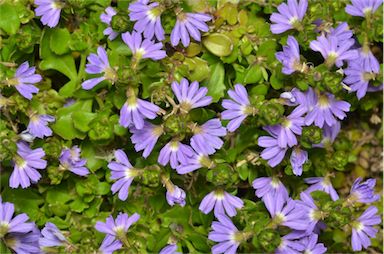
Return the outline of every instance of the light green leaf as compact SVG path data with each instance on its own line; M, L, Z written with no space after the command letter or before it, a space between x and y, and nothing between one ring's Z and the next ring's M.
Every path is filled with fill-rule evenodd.
M233 49L233 44L231 39L227 35L215 33L211 34L203 39L203 45L213 54L217 56L226 56L230 55Z
M217 102L218 100L224 96L224 92L226 88L225 84L224 83L225 72L224 67L222 63L219 62L211 66L211 75L206 85L208 89L208 95L212 96L213 100L213 102Z
M55 53L59 55L62 55L68 52L69 52L68 42L69 42L71 36L68 30L64 28L60 29L61 28L57 28L55 29L54 29L52 34L50 37L50 49Z
M17 8L9 3L8 4L5 0L0 6L0 28L6 32L7 34L11 35L15 34L18 30L20 26L19 14Z

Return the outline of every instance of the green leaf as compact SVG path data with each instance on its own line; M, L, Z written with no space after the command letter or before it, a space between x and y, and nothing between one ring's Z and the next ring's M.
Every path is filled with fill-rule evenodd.
M88 160L86 165L89 170L94 171L98 169L102 166L104 165L104 161L96 158L96 152L95 148L97 148L90 142L83 142L81 146L82 153L82 157Z
M69 140L75 139L76 138L83 139L86 135L85 133L78 130L74 127L73 122L72 115L67 115L62 117L61 117L52 125L51 126L52 130L58 135L64 139Z
M64 204L70 200L74 199L73 198L73 195L69 192L67 186L63 185L58 186L52 187L47 191L46 201L50 204Z
M222 63L219 62L211 66L211 74L210 78L206 84L206 86L208 89L208 95L212 96L213 100L213 102L217 102L218 100L224 96L224 92L226 88L225 84L224 83L225 72L224 67Z
M79 197L78 199L77 199L70 203L70 206L71 210L76 211L74 212L80 213L85 209L89 207L89 205L81 200Z
M69 32L68 30L64 28L60 29L61 28L58 28L54 29L52 34L50 38L50 49L55 53L59 55L62 55L68 52L69 52L68 42L69 42L71 37Z
M262 79L262 71L260 66L258 65L251 65L247 70L245 74L244 81L243 83L245 84L249 84L256 83Z
M278 90L282 88L283 86L283 82L281 76L283 75L278 74L275 72L273 72L270 78L270 83L273 88L273 89Z
M74 112L72 115L73 120L73 124L75 128L83 132L85 132L89 131L90 127L89 128L89 123L95 118L97 114L93 113L78 111L79 112Z
M18 30L20 26L19 14L17 8L15 8L15 6L10 4L5 1L0 6L0 28L6 32L7 34L11 35L15 34Z
M233 44L231 39L227 35L215 33L211 34L203 39L203 45L213 54L221 57L230 55L233 49Z

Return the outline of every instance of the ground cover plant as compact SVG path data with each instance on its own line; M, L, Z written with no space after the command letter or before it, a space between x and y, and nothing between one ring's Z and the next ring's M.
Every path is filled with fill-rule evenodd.
M184 0L134 0L0 0L0 194L0 253L314 253L382 253L382 194L383 148L382 108L383 0Z

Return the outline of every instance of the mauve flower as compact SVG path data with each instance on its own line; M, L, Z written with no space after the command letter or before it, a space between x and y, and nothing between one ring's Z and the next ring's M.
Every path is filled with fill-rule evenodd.
M312 233L314 229L317 224L320 220L322 216L321 213L315 203L310 194L306 193L307 192L302 192L300 195L301 200L296 201L298 207L304 211L303 220L306 220L308 224L307 223L306 233Z
M309 87L307 91L303 92L296 88L292 88L291 92L286 92L281 94L281 97L285 99L285 104L289 106L296 106L296 108L292 111L291 115L300 115L300 116L312 110L314 106L317 102L318 98L316 93L315 90L310 87Z
M58 22L59 22L61 10L64 6L63 2L59 0L35 0L34 3L38 6L35 10L36 16L41 16L41 20L42 24L47 25L52 28L56 26L57 26Z
M207 154L194 152L192 156L193 157L187 158L187 162L179 165L176 169L177 173L180 174L186 174L196 170L200 168L205 167L209 169L214 167L215 165L213 161L211 161Z
M206 96L208 89L205 87L199 87L199 82L195 81L190 84L186 78L182 78L179 85L179 82L173 81L171 86L174 93L179 103L180 109L183 113L187 113L192 109L206 106L210 104L212 100L212 96Z
M14 217L13 218L14 212L14 204L8 202L2 203L2 199L0 195L0 238L3 238L6 234L13 233L26 233L31 231L35 228L35 224L30 222L26 222L30 219L29 218L25 213L19 214Z
M279 128L273 128L269 126L263 128L272 136L260 136L258 139L258 145L265 148L260 154L263 159L268 161L268 165L272 167L276 166L284 159L285 155L286 152L288 148L283 148L279 146L278 140L278 136L280 132Z
M130 216L128 216L128 214L119 212L115 220L111 215L107 218L105 223L103 222L97 221L95 226L96 230L102 233L104 233L108 235L113 236L118 239L122 236L126 234L131 225L139 220L140 216L139 214L135 213Z
M212 230L208 235L208 239L218 243L218 244L214 245L211 250L213 254L220 253L231 254L235 254L238 247L240 243L237 239L236 235L237 235L239 231L229 218L224 214L219 214L216 217L218 221L213 221L211 226Z
M357 97L359 100L365 96L368 90L370 81L376 79L377 74L379 74L380 70L380 66L376 58L372 54L369 50L365 54L360 48L359 53L359 58L352 61L349 61L348 66L344 71L345 77L343 81L345 84L349 85L350 91L348 92L356 92Z
M338 42L340 45L344 43L343 42L348 40L353 37L353 32L350 30L347 22L342 22L335 28L331 28L329 29L329 33L327 33L328 36L332 36L337 37L338 41Z
M375 190L374 188L376 183L376 179L372 178L369 179L364 182L361 182L362 178L358 177L354 182L351 188L349 198L348 196L348 201L350 202L371 203L377 201L381 198L379 194L375 194Z
M301 254L304 249L304 245L300 242L297 240L296 236L292 237L291 234L289 234L287 235L282 237L281 240L280 244L276 250L275 249L275 254Z
M335 36L327 36L321 35L315 40L310 42L310 47L312 50L320 52L325 60L325 64L330 67L336 64L337 68L343 66L343 61L347 61L352 60L358 58L358 51L350 48L355 44L355 39L344 40L340 40Z
M288 36L287 43L287 45L283 46L283 51L278 51L280 52L275 53L275 56L279 62L281 62L283 66L282 71L285 74L289 75L296 71L304 71L304 68L306 68L306 64L301 64L300 59L300 51L298 43L296 39L292 36Z
M170 37L171 44L174 46L178 46L180 39L184 47L188 47L190 43L190 36L197 41L201 41L201 36L200 31L205 32L209 32L209 27L205 24L212 19L209 15L201 13L179 13L177 16L177 20L175 26L172 31Z
M71 148L67 148L63 149L60 155L59 159L61 168L65 170L68 170L80 176L84 176L89 174L89 171L85 166L87 162L86 159L82 159L80 158L80 154L81 150L78 146L74 146Z
M335 201L339 199L339 197L336 191L333 187L329 177L310 177L303 180L308 184L311 184L311 186L309 186L305 192L309 194L310 193L314 191L323 191L329 194L330 195L332 200Z
M137 98L132 94L126 101L120 111L119 124L124 127L128 127L133 126L137 129L141 129L144 128L144 119L153 119L157 117L157 113L161 109L156 105L150 102Z
M100 16L101 21L109 26L103 31L104 36L105 35L108 35L108 39L112 41L113 40L119 35L119 33L113 30L111 26L111 22L114 15L115 16L117 14L116 10L112 7L107 7L104 12Z
M163 166L167 165L169 162L173 169L175 169L181 164L185 164L188 162L187 159L192 157L194 153L193 149L189 146L181 143L178 141L171 141L165 145L160 151L160 153L158 159L159 164Z
M48 127L48 123L50 122L54 122L55 120L54 116L48 115L42 115L34 114L30 116L30 121L27 127L27 131L34 136L40 138L44 138L45 135L47 137L52 135L52 130Z
M259 198L261 198L268 194L272 194L271 195L276 197L277 195L280 196L283 201L286 201L288 198L288 192L286 188L280 180L276 177L261 177L255 179L252 184L253 188L256 190L255 195Z
M334 95L329 93L324 93L317 96L316 101L313 106L311 111L306 115L305 120L305 124L308 126L313 123L317 126L321 128L326 124L329 126L336 125L337 119L343 120L346 116L345 112L349 112L351 105L347 102L339 100L336 100Z
M352 235L351 242L353 251L361 251L362 248L367 249L371 244L370 238L375 238L378 230L372 226L381 224L381 216L377 214L378 210L375 206L370 206L356 221L352 222Z
M56 225L50 222L47 222L41 232L42 235L39 240L39 244L41 248L46 247L51 247L60 246L64 245L67 241L66 239L61 232L56 226Z
M143 33L144 37L148 39L153 39L154 36L156 36L157 40L160 41L164 40L164 30L162 26L160 17L162 12L158 2L149 3L149 0L140 0L130 4L128 9L130 10L129 16L131 21L136 21L134 28L138 33Z
M166 246L160 250L159 254L180 254L180 252L177 252L177 245L175 244L170 244Z
M167 191L166 194L166 199L169 205L173 206L176 204L178 204L183 207L185 206L186 202L185 200L186 194L184 190L175 185L170 182L171 183L166 184Z
M226 135L226 128L222 126L220 119L212 119L200 126L196 125L195 124L192 128L193 135L190 142L192 147L196 152L210 155L215 153L215 151L221 148L224 143L220 138Z
M345 11L349 14L353 16L368 17L366 16L371 15L376 12L376 11L380 6L383 2L383 0L352 0L352 5L348 5L345 7Z
M270 20L273 24L271 24L271 32L275 34L279 34L291 29L297 28L300 24L304 17L308 6L308 0L289 0L285 3L280 4L277 8L279 13L272 13Z
M11 233L5 236L5 242L8 242L7 247L11 248L16 254L41 254L39 243L40 232L38 228L33 224L34 226L32 230L32 231L25 233Z
M137 60L149 58L156 61L162 59L166 57L166 53L163 49L162 51L163 45L161 42L157 43L149 39L144 39L143 41L141 33L136 32L128 33L130 32L126 32L122 34L122 38L125 44L130 48L135 59Z
M231 217L235 216L237 213L236 208L241 209L244 205L243 201L239 198L226 192L226 191L219 189L211 192L204 197L199 207L199 208L204 214L208 214L210 212L214 209L214 213L217 218L219 214L226 214Z
M27 61L23 63L17 68L17 69L13 78L9 80L6 80L6 83L11 86L15 86L15 87L20 94L24 97L30 100L32 99L33 95L34 94L38 93L39 89L35 86L33 85L41 81L42 79L41 75L35 73L36 68L34 67L29 67L29 63Z
M281 148L292 147L298 144L297 140L296 135L301 135L302 131L302 127L304 124L304 117L301 116L301 114L297 114L296 112L292 112L289 116L285 117L282 123L278 125L269 127L274 130L274 132L279 133L277 138L278 144Z
M17 154L14 158L14 169L9 179L9 186L12 188L16 188L20 186L20 184L22 188L27 188L33 183L38 182L42 175L35 169L45 169L47 165L47 161L46 161L41 158L45 156L45 152L42 148L32 149L24 142L18 142L17 145L18 151L17 149Z
M262 198L264 203L272 218L274 224L279 225L283 225L296 230L306 230L310 222L310 221L303 216L305 212L301 207L297 205L296 201L289 198L285 201L276 197L269 193Z
M316 234L312 234L308 236L300 239L300 243L304 246L304 253L318 254L322 254L326 253L327 249L324 245L323 243L318 243L318 235Z
M292 151L290 159L291 165L292 165L293 173L298 176L302 175L303 167L304 163L308 160L308 153L304 150L302 150L298 147L297 147L292 150Z
M113 83L117 80L117 75L116 71L112 68L110 66L107 54L104 48L100 46L97 49L97 54L92 53L87 57L88 63L87 62L85 71L89 74L103 74L103 76L87 80L82 83L82 88L86 90L90 90L91 89L101 82L105 80L109 80L112 84Z
M223 99L222 105L225 110L221 114L222 119L226 120L230 120L227 126L228 131L233 132L238 128L248 115L252 115L254 113L254 109L250 104L247 91L244 86L240 84L237 84L234 86L235 90L228 90L228 94L231 99Z
M113 236L111 235L107 235L104 239L99 249L99 251L103 254L112 254L116 251L122 248L122 243Z
M135 144L134 148L138 152L144 150L142 157L147 158L150 154L154 147L158 139L163 133L163 126L160 126L154 125L148 122L144 122L144 125L142 129L137 129L136 127L132 126L130 128L130 132L132 133L131 140L133 144Z
M117 191L119 192L118 196L120 200L126 200L128 196L130 186L135 176L137 176L139 173L130 163L127 156L123 150L119 149L115 151L114 156L116 161L109 162L108 167L111 171L111 180L117 180L111 187L112 192L114 195Z

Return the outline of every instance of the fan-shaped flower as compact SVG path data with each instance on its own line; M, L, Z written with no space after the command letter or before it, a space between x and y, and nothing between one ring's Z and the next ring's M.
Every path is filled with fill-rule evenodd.
M226 192L226 191L219 189L216 190L211 192L204 197L199 207L200 211L206 214L210 213L214 208L214 213L217 218L221 214L227 213L226 214L231 217L235 216L237 213L236 208L241 209L244 205L243 201L239 198Z

